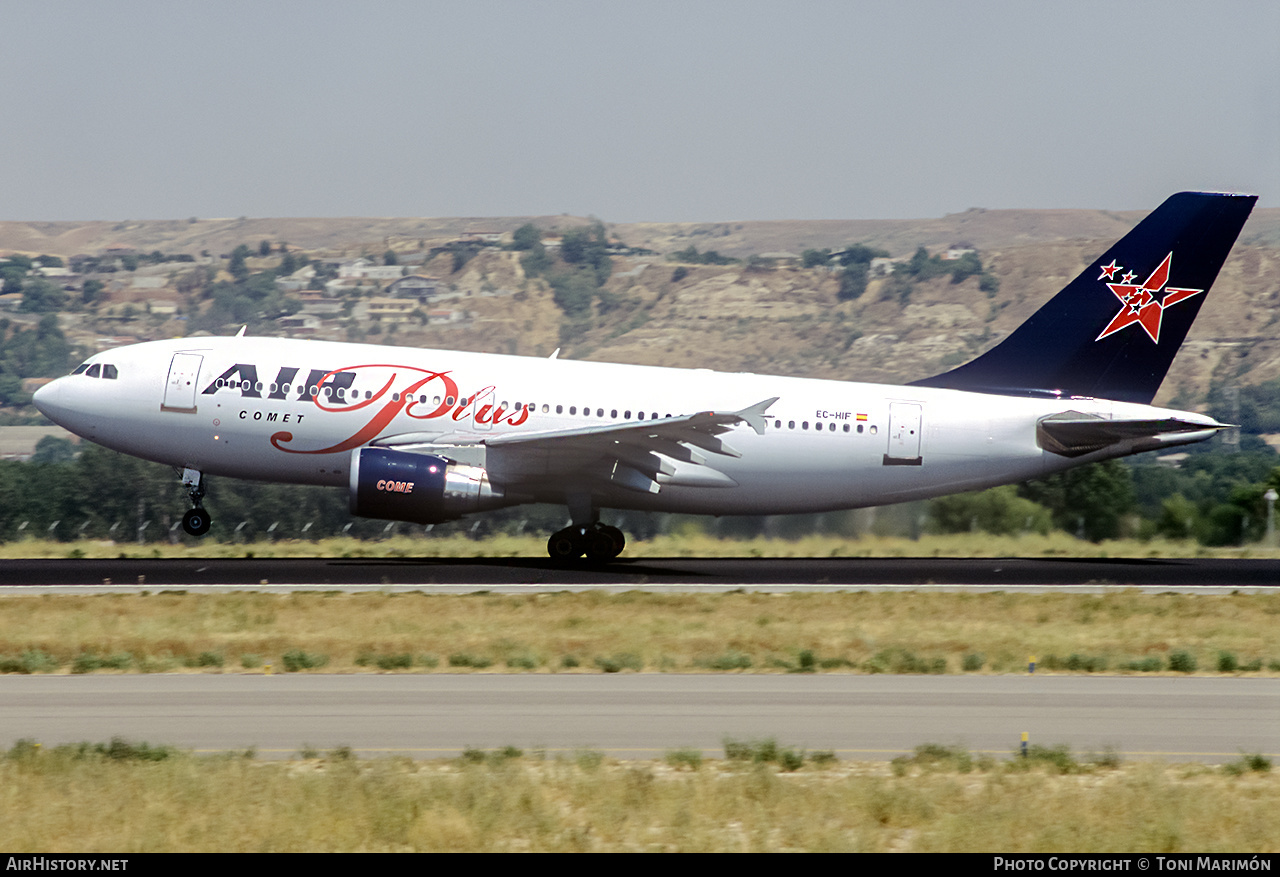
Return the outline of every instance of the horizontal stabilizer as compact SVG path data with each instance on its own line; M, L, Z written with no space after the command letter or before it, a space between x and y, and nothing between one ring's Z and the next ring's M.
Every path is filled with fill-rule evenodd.
M1229 424L1189 420L1180 418L1114 420L1073 411L1043 418L1037 425L1037 443L1046 450L1067 457L1081 456L1123 442L1140 442L1145 439L1152 440L1152 447L1180 444L1204 437L1191 435L1230 428Z

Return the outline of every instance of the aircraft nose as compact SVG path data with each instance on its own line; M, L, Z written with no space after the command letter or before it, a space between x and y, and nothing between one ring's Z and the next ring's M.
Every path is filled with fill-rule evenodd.
M63 407L59 403L59 399L62 394L62 381L57 379L37 389L33 397L33 402L37 409L45 416L57 423L61 423L60 417L63 412Z

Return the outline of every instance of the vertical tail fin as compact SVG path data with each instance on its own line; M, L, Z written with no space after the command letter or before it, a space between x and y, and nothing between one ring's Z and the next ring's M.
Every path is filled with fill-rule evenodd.
M1087 396L1148 404L1152 400L1258 196L1187 192L1174 194L992 350L951 371L913 383L917 385L1013 395Z

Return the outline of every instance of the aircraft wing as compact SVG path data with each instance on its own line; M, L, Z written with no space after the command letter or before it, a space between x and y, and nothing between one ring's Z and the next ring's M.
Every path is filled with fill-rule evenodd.
M522 432L491 436L468 435L436 436L429 443L422 441L427 436L409 435L388 437L373 444L448 454L448 447L486 446L485 465L494 481L513 487L548 482L577 482L585 487L611 485L646 493L658 493L663 485L734 487L737 483L714 466L714 457L741 457L740 453L720 437L742 423L763 435L766 424L765 412L777 400L776 396L735 412L708 411L653 420L536 432Z
M1222 424L1212 420L1204 422L1180 418L1146 419L1110 419L1074 411L1070 411L1041 419L1037 426L1037 439L1042 448L1067 457L1079 456L1123 442L1150 445L1150 449L1202 440L1204 433L1230 428L1230 424Z
M714 456L741 457L740 453L720 437L742 423L763 435L766 411L778 398L774 397L737 411L725 412L708 411L647 421L635 421L612 425L526 433L511 433L484 439L488 449L488 466L495 479L508 483L531 482L566 478L598 484L605 483L645 493L657 493L665 484L708 487L734 487L737 483L714 466Z

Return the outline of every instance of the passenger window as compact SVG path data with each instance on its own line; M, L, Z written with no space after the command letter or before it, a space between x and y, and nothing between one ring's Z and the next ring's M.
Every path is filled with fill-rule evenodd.
M118 370L114 365L106 364L103 368L103 379L118 379Z

